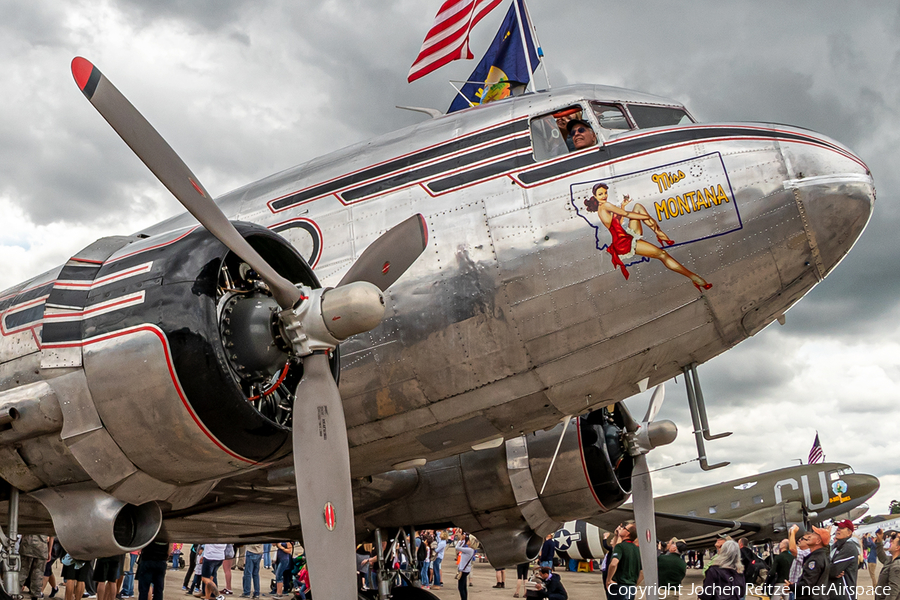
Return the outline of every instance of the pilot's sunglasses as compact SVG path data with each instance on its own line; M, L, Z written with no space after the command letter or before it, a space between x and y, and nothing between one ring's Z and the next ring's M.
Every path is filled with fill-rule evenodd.
M582 126L578 126L580 127L574 128L573 127L572 134L579 133L584 133L588 131L588 129Z

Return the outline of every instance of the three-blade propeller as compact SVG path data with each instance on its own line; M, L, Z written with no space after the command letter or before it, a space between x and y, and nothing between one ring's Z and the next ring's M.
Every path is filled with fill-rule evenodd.
M660 384L655 389L643 421L639 423L635 421L627 410L623 411L625 415L625 426L628 452L634 459L634 466L631 479L632 485L632 500L645 586L647 586L651 596L656 597L659 582L657 563L657 543L655 523L655 511L652 487L646 455L651 449L673 442L677 434L677 428L671 420L654 421L662 405L665 395L664 385Z
M309 570L318 598L356 599L355 538L348 442L342 401L329 364L328 353L347 337L375 328L384 316L384 301L382 293L407 270L427 246L427 232L423 215L414 215L379 237L363 252L335 289L300 289L275 271L258 252L251 247L215 203L203 185L171 147L134 106L87 60L77 56L72 62L72 73L80 90L134 152L181 203L214 236L256 271L267 285L281 309L279 316L282 335L292 345L292 354L303 359L304 373L296 391L293 413L293 450L298 502Z

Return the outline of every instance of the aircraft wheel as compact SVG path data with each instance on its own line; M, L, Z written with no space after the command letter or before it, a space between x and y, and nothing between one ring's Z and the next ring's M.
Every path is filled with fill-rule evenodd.
M440 600L437 596L424 589L408 586L404 586L400 587L396 587L392 589L392 600Z

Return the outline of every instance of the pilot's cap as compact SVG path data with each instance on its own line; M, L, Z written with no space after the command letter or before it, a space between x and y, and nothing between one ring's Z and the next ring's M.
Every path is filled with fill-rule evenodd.
M855 531L855 527L852 521L846 519L835 523L838 529L843 528L849 529L851 532Z
M566 127L567 133L571 134L573 127L577 125L583 125L591 131L593 131L591 125L587 122L583 120L579 119L574 119L567 122Z

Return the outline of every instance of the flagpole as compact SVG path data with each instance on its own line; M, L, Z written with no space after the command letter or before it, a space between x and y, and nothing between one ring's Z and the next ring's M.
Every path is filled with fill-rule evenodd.
M534 83L533 71L530 57L529 46L528 46L519 5L519 0L513 0L518 23L518 26L521 38L527 66L529 78L529 85L532 92L537 92Z
M823 463L826 462L824 451L824 449L821 444L821 441L819 441L820 451L821 449L822 455L822 461ZM818 431L816 431L816 435L818 439Z
M461 89L457 88L454 84L452 80L447 82L451 85L456 92L456 95L458 95L462 97L469 104L469 108L473 107L476 105L470 101L462 92Z
M525 15L531 28L532 34L536 47L542 70L544 73L547 84L547 89L550 90L551 86L542 46L539 39L534 22L530 15L530 11L525 0L522 0L522 4L524 8ZM527 48L526 50L526 57L527 55Z

